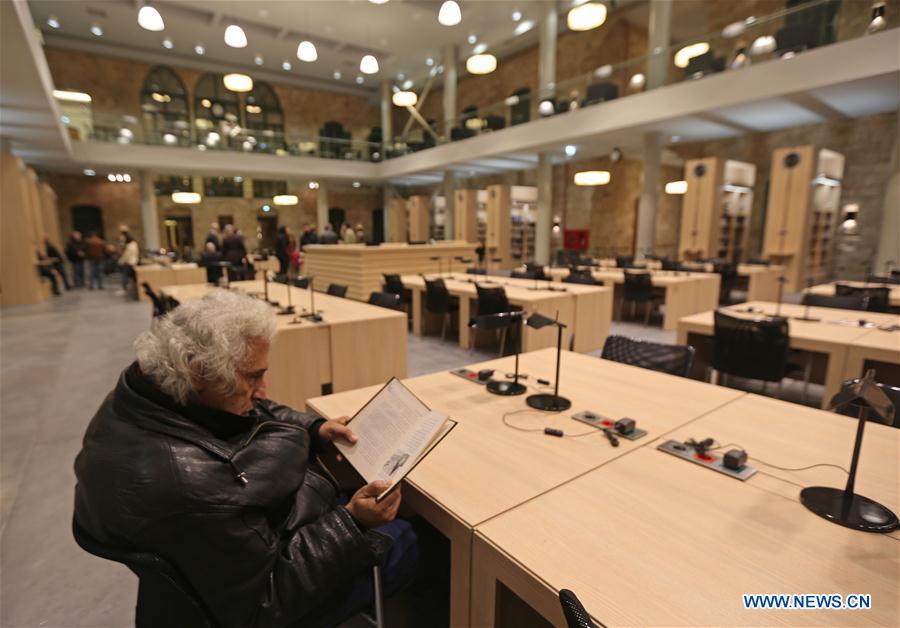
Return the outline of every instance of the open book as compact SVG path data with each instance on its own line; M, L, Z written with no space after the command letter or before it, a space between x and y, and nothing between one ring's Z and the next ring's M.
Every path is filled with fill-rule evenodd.
M341 441L335 441L336 447L366 482L389 481L391 486L377 497L376 501L383 499L424 457L457 424L444 414L431 410L397 379L393 378L351 418L350 426L358 439L353 446Z

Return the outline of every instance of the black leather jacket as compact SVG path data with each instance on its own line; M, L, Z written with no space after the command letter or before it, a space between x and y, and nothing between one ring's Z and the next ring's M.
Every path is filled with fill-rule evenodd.
M336 487L313 461L311 447L321 419L269 401L258 402L248 417L177 404L149 384L135 364L125 371L92 420L75 463L76 478L75 517L91 536L104 543L150 551L167 559L182 571L222 626L280 626L297 621L341 587L382 559L390 545L390 538L375 531L361 531L346 509L336 504Z

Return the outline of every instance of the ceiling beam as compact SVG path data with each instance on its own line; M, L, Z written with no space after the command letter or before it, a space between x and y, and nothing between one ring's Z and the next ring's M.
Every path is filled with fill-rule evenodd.
M722 126L729 128L741 134L757 132L759 130L730 120L716 113L710 111L693 114L693 117Z
M785 99L829 121L842 120L849 119L846 115L811 94L807 92L796 92L798 93L784 95Z

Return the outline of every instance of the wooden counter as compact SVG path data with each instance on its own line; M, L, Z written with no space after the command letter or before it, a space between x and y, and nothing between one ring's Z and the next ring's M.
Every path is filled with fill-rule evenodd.
M406 274L433 273L450 268L460 270L467 266L474 266L477 258L475 252L476 244L454 241L441 241L434 244L412 245L401 243L386 243L376 246L367 246L363 244L309 245L305 247L303 273L314 278L316 290L325 291L330 283L342 284L348 287L347 297L359 300L367 300L372 292L381 291L383 283L383 274ZM471 260L468 264L457 261L459 257ZM431 260L436 257L441 260Z
M204 283L207 279L206 269L194 263L177 263L166 266L158 264L139 265L134 267L136 279L137 293L139 300L149 300L142 287L143 282L147 282L157 295L163 286L188 285Z

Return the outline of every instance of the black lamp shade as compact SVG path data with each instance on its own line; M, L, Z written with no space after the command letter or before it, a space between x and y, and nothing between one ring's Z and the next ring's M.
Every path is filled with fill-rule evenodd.
M511 327L519 323L524 314L522 311L510 311L476 316L471 319L467 325L471 328L475 328L484 330L501 329Z

